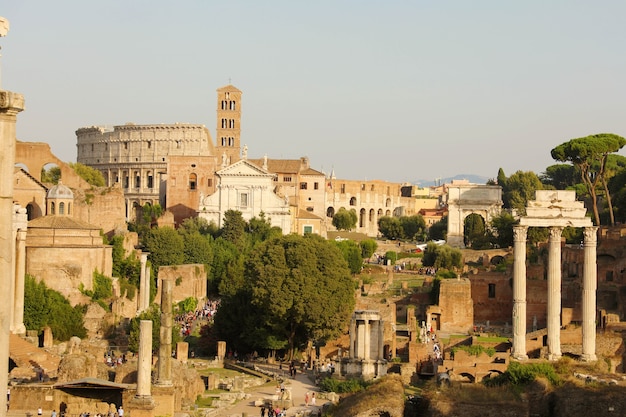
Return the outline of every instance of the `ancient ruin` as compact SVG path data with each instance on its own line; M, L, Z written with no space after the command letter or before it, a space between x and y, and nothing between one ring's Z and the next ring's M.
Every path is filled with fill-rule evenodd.
M360 310L353 313L350 325L350 338L349 357L341 359L341 375L369 379L385 375L387 371L387 361L384 357L384 322L381 320L380 315L377 311L365 310Z
M592 226L591 219L587 217L584 203L576 200L575 191L551 190L536 190L536 200L528 202L526 213L520 220L520 225L514 227L514 245L513 340L512 356L518 359L527 359L526 342L526 330L529 318L526 313L526 244L528 227L546 227L550 229L549 245L547 323L548 339L548 358L555 361L561 357L560 335L561 327L561 234L564 227L584 227L584 240L583 311L582 327L583 341L582 359L590 361L596 360L595 348L596 330L596 302L597 270L596 261L597 227Z

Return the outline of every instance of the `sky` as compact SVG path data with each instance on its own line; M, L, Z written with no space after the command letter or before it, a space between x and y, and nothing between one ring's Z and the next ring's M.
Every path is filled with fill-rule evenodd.
M619 0L596 2L576 0L475 1L419 0L320 0L316 1L160 0L31 0L3 2L0 14L11 22L8 36L0 39L1 88L25 95L26 110L18 115L17 136L20 141L47 142L59 158L70 163L76 160L76 129L87 126L186 122L207 125L215 142L217 89L230 83L243 91L241 145L247 144L249 158L309 158L312 168L346 179L416 183L465 173L494 179L500 167L509 175L519 170L540 173L554 163L549 150L570 139L605 132L626 136L626 24L626 2Z

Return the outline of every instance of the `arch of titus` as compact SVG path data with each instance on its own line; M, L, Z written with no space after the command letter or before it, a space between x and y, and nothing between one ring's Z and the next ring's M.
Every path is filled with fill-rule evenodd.
M592 226L591 219L587 216L583 202L576 201L575 191L551 190L536 190L535 201L529 201L526 211L527 215L521 218L519 226L514 226L513 341L512 356L520 360L528 359L526 348L526 328L527 324L526 305L526 244L528 227L546 227L550 229L549 243L547 317L548 360L558 360L561 356L560 340L561 288L561 236L563 227L584 227L584 263L582 313L582 359L588 361L596 360L595 348L596 338L596 309L597 265L596 261L597 227Z
M448 203L448 220L447 241L450 246L457 247L464 247L464 221L467 216L471 214L480 214L487 225L491 220L493 216L497 216L500 212L502 205L502 187L493 185L461 184L448 186L448 191L447 195Z

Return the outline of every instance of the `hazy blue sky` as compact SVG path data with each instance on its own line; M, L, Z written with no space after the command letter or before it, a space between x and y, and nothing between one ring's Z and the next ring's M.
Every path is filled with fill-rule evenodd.
M495 177L500 166L509 175L518 170L541 172L552 162L550 149L572 138L605 131L626 136L626 2L622 0L596 2L575 0L473 1L418 0L376 1L271 1L147 0L65 1L4 1L0 13L11 22L9 35L2 39L2 88L25 94L27 109L17 117L19 140L48 142L61 160L76 161L76 129L82 126L187 122L207 125L215 141L216 89L231 82L243 91L242 144L248 144L250 157L290 158L309 157L313 167L328 173L333 167L338 178L412 181L467 173Z

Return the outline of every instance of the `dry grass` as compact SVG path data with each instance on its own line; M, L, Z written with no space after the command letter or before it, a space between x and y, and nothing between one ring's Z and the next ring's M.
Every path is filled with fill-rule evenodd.
M346 397L327 414L334 417L357 416L370 410L401 409L404 407L404 388L400 377L395 375L387 375L379 381L370 386L365 390L355 394Z

